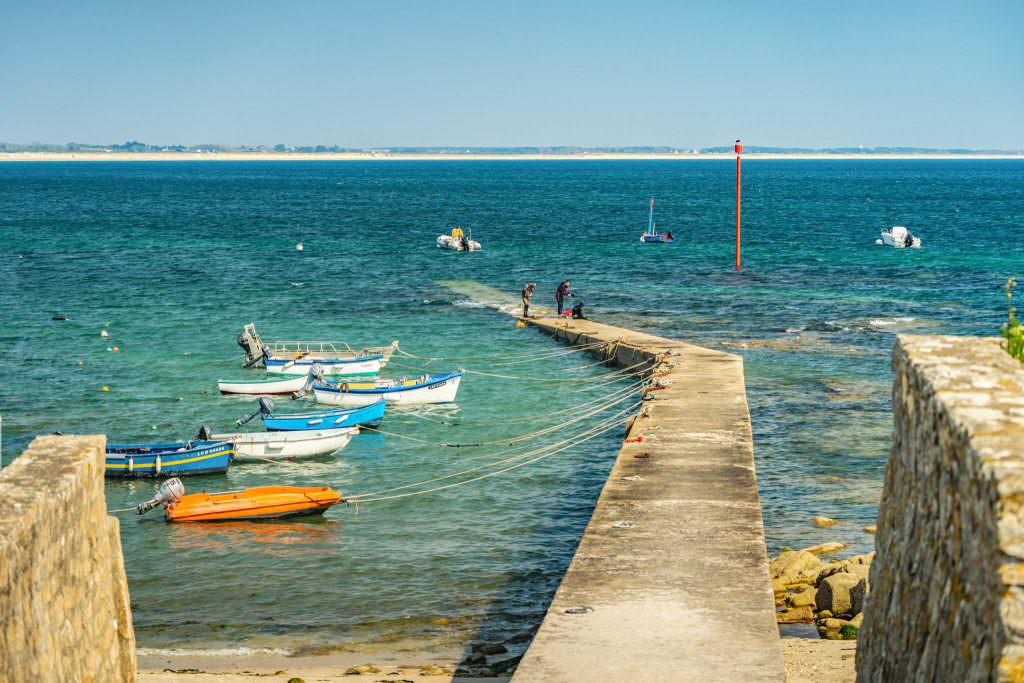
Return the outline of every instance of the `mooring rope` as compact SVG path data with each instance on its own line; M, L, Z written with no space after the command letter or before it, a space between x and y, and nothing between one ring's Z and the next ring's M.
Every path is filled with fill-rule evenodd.
M448 475L401 486L358 494L347 498L346 502L358 505L364 503L384 501L431 493L471 483L507 472L539 461L597 437L610 431L626 421L623 414L642 404L638 403L620 412L613 418L603 421L596 426L573 437L536 451L515 456ZM531 458L493 472L489 472L476 477L428 489L386 496L380 495L449 479L476 471L502 465L526 457ZM372 498L366 496L378 496Z
M504 354L485 356L431 357L417 356L397 347L396 353L405 358L424 361L439 361L462 362L474 360L485 361L491 361L493 365L512 365L532 362L592 349L607 345L607 342L597 342L555 351L540 351L523 354Z

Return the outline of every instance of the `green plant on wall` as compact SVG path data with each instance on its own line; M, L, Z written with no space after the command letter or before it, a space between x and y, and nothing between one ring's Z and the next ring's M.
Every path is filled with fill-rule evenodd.
M1008 321L1000 327L1000 332L1007 342L1005 347L1009 354L1018 360L1024 363L1024 326L1016 316L1016 308L1013 304L1013 290L1017 283L1016 278L1010 278L1004 287L1006 295L1008 314Z

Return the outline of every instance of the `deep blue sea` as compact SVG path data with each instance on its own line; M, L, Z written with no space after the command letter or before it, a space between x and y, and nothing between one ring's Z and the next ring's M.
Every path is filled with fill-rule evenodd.
M861 529L875 520L890 436L890 348L899 332L993 335L1006 315L1001 287L1010 275L1024 276L1024 163L1015 161L747 161L744 166L744 270L734 272L734 164L725 161L173 162L0 164L0 406L5 464L37 434L105 433L114 441L191 438L202 423L226 430L254 402L216 395L217 377L243 377L234 336L251 320L267 339L342 339L360 347L399 341L406 351L447 361L396 360L384 374L460 367L519 376L580 379L605 373L580 353L520 365L497 366L501 359L560 350L557 344L437 285L437 279L474 280L515 293L527 280L539 283L535 302L549 305L557 282L569 277L592 318L743 355L769 552L833 540L849 543L848 554L870 550L873 538ZM389 502L332 510L320 521L209 526L164 524L159 515L122 515L122 535L139 646L146 651L177 649L388 647L457 645L477 638L501 640L536 627L569 560L613 459L622 433L615 431L532 465L466 486ZM469 443L521 434L552 423L542 416L594 399L610 388L469 375L454 406L391 411L381 426L392 434L361 434L336 457L306 463L237 465L225 476L185 479L189 491L234 489L259 484L329 484L348 494L426 479L503 457L502 449L444 449L407 439ZM478 254L438 251L434 238L457 222L485 246ZM107 482L109 508L124 508L152 496L154 483ZM875 246L880 230L903 224L924 240L920 251ZM639 245L651 194L658 226L677 235L674 246ZM818 529L807 521L818 514L841 520L833 529Z

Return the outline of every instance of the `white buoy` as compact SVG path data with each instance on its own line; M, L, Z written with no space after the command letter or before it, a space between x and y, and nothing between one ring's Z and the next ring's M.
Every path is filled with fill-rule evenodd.
M108 332L105 330L101 330L101 337L103 338L107 338L108 336Z
M882 239L876 239L875 244L878 245L884 245L884 243Z
M300 241L296 246L296 250L300 252L303 251L304 248L302 243Z

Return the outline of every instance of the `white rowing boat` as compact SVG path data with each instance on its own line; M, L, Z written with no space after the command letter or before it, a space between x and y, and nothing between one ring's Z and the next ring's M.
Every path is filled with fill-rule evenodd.
M288 375L281 378L257 380L217 380L218 388L221 394L250 395L289 395L302 389L307 381L307 375Z
M414 378L400 378L361 383L339 383L315 384L313 388L317 402L330 405L367 405L383 398L388 404L425 404L454 402L464 371L459 371L434 376L426 375Z
M369 376L378 374L384 361L384 356L379 354L353 358L328 358L316 355L308 355L291 359L273 356L264 359L267 372L273 375L307 375L314 364L320 364L324 376Z
M231 442L234 446L235 461L251 461L307 458L331 454L345 447L354 435L359 433L359 428L340 428L342 429L313 430L282 432L252 432L217 434L215 440Z

